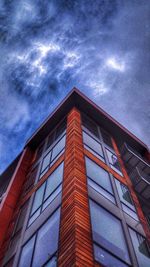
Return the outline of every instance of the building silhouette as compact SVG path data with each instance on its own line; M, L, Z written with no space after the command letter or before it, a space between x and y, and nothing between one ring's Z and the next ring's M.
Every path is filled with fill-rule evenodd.
M91 267L95 266L122 267L132 266L137 267L150 267L150 252L149 248L150 234L149 230L150 224L150 157L147 146L74 87L70 93L27 142L22 152L2 174L0 180L0 266L5 267L72 267L76 266Z

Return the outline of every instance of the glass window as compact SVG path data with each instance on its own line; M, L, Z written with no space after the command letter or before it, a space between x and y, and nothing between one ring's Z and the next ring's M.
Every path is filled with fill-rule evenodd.
M36 160L38 160L41 156L43 152L44 146L45 143L43 141L42 145L41 143L37 149L36 154Z
M109 163L112 169L113 169L117 172L122 176L122 174L119 162L117 156L109 150L107 148L106 150L107 154Z
M58 258L54 257L49 261L47 261L49 262L45 264L44 267L56 267L57 265L57 259Z
M63 177L63 170L64 164L62 164L64 163L60 164L58 168L51 174L47 181L46 189L44 197L44 200L48 198L47 197L51 195L54 190L61 184Z
M115 181L117 188L119 196L122 206L122 208L125 212L136 220L139 221L138 215L137 215L135 207L133 203L133 201L130 193L128 187L116 179L115 180Z
M31 172L27 175L26 180L23 187L23 195L24 195L28 192L30 191L34 184L35 179L38 171L39 164L38 164L30 171Z
M54 157L57 157L58 154L64 149L65 145L66 136L64 136L55 146L53 149L52 153L52 157L51 161L52 161L56 158Z
M114 256L112 255L108 252L100 247L96 245L94 245L94 252L95 260L101 263L105 266L112 267L125 267L130 266L126 264Z
M33 267L50 266L55 267L56 259L55 255L58 248L59 227L60 217L60 209L59 209L55 211L55 212L42 226L34 235L24 246L22 250L19 265L19 267L29 267L29 266Z
M85 158L86 166L87 176L90 178L99 185L111 193L113 193L111 184L108 172L106 171L94 162L88 158L87 157Z
M42 203L44 194L45 187L45 183L36 191L33 204L32 209L31 215L32 214L38 209L39 209Z
M42 185L42 186L36 191L33 203L29 221L28 226L31 225L31 224L40 214L57 196L62 190L62 185L61 185L63 177L63 171L64 163L62 162L54 171Z
M50 165L51 152L49 152L44 158L42 163L41 174L47 167L48 169L49 163Z
M145 238L130 228L129 229L129 230L132 242L135 252L138 262L139 266L142 267L149 267L150 265L150 251L147 243Z
M98 128L96 123L87 117L86 115L82 114L82 123L83 125L89 133L93 135L98 138L99 138Z
M108 134L110 133L108 133L103 129L101 129L101 133L103 140L103 141L108 147L113 148L112 141L111 140L111 136Z
M17 217L15 224L14 230L10 241L9 248L12 247L14 247L15 248L19 240L21 232L21 230L23 226L27 210L28 206L28 202L26 202L21 208Z
M28 205L28 202L26 202L21 208L19 214L15 227L14 233L15 233L21 230L22 226L23 226L26 213Z
M56 129L55 140L59 138L60 138L61 135L65 132L66 126L66 118Z
M50 152L48 152L46 156L45 156L43 160L41 169L39 178L40 180L42 176L49 170L50 166L52 166L57 159L61 156L64 151L65 145L66 135L62 137L56 145L52 148Z
M88 149L89 151L89 147L91 152L92 149L92 153L96 155L99 158L104 161L104 156L101 144L96 141L96 140L91 137L86 133L83 130L83 141L85 145L86 143L86 149Z
M31 266L31 262L33 251L35 240L35 236L33 236L33 238L28 241L23 248L22 251L20 260L19 267L27 267Z
M47 260L51 258L53 254L57 251L58 242L59 226L59 220L60 212L58 209L50 218L40 229L38 233L36 243L33 261L32 267L41 267Z
M126 244L122 227L120 220L119 220L114 216L103 208L98 205L94 202L90 200L90 207L92 226L93 238L95 242L108 251L110 251L110 253L115 255L125 262L130 263L129 255L128 252ZM110 254L108 254L106 258L108 258ZM110 260L111 262L111 257Z
M50 134L48 138L46 149L47 149L53 144L54 140L54 132Z

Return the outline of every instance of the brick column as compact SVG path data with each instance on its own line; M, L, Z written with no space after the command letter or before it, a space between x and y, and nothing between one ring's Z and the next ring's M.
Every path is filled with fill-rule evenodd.
M64 178L63 183L62 204L61 213L60 234L59 249L58 262L58 267L68 267L81 266L90 267L94 266L93 250L92 245L92 237L90 219L88 199L87 184L85 166L84 156L83 151L82 132L81 127L81 120L79 111L74 107L68 115L67 122L67 131L66 146L64 168Z
M17 202L19 198L21 191L26 175L26 173L32 158L32 151L28 148L26 148L23 152L18 163L15 171L12 177L4 197L0 206L0 262L2 259L3 255L2 246L4 239L5 239L9 224L11 220L13 214L17 206Z

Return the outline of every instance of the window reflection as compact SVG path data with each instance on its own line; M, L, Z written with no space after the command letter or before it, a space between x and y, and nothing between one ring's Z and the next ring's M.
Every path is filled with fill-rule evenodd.
M19 267L27 267L32 266L30 267L53 266L55 267L56 258L55 256L58 248L59 227L60 217L60 209L59 209L55 211L55 212L48 220L34 235L24 246L22 250L19 265Z
M122 208L125 212L136 220L139 221L138 215L137 215L136 211L131 195L127 186L123 184L119 181L116 178L115 181L117 188L119 196L122 206Z
M90 186L98 192L110 200L114 203L115 203L115 198L114 200L113 192L111 184L109 175L107 171L106 171L98 165L93 161L86 157L85 159L87 176L88 178L88 185Z
M28 226L32 224L33 222L40 214L55 198L60 193L62 189L62 185L61 185L63 177L63 169L64 163L62 162L48 178L36 192L35 195L33 203L29 221Z
M83 130L83 137L84 147L91 152L97 157L101 159L102 161L106 161L104 159L104 156L101 144L94 139L86 133Z
M122 172L121 171L120 165L117 157L114 153L107 149L106 149L108 160L111 167L113 169L117 172L122 176L123 176Z
M129 230L132 242L135 252L138 262L139 266L142 267L149 267L150 265L150 251L147 243L145 238L138 233L133 230L130 227Z
M120 260L130 263L129 255L128 252L126 244L122 227L120 220L119 220L114 216L103 208L98 205L94 202L90 200L90 210L91 214L92 228L93 238L95 242L108 251L110 251L111 254L115 255L120 258ZM105 263L107 263L109 256L109 253L106 258L107 260ZM99 257L99 260L102 264L103 262ZM110 262L111 260L111 256L109 260Z

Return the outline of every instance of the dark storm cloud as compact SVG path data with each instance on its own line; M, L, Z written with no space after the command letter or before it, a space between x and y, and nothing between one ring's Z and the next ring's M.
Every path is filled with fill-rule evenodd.
M26 140L71 88L75 86L84 92L124 125L149 145L150 126L149 128L150 114L149 71L150 67L150 25L149 21L150 5L149 1L131 0L87 0L74 1L62 0L53 1L43 0L14 0L0 1L0 66L1 70L0 79L0 144L1 172L22 148Z

